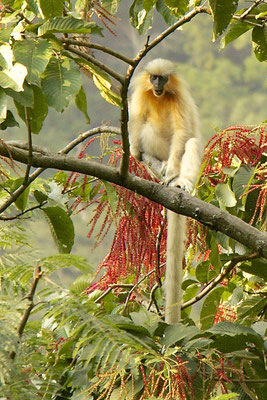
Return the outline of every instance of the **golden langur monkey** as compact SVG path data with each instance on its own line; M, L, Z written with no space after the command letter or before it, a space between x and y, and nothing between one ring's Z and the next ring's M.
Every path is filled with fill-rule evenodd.
M156 158L162 162L162 172L166 184L179 187L188 191L192 190L200 168L202 151L201 150L199 123L197 108L185 82L177 75L175 66L172 62L162 59L156 59L146 65L145 70L134 78L132 83L133 91L129 107L129 129L130 149L131 153L136 159L141 160L144 153ZM171 325L180 321L182 293L181 286L183 273L182 268L182 262L184 254L185 224L185 217L168 210L167 217L168 223L166 273L164 287L166 300L165 313L165 321Z

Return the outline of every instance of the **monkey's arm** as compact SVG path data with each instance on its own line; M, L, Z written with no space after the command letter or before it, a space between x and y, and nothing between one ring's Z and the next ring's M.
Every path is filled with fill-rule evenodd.
M142 159L141 148L141 132L144 121L141 119L132 112L130 107L130 118L128 128L129 126L129 133L130 151L133 157L140 161Z

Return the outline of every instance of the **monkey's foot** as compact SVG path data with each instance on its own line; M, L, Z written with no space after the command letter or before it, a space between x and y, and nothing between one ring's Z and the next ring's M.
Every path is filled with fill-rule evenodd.
M192 191L194 187L192 183L188 179L179 177L176 177L174 178L168 182L168 185L174 187L178 187L188 192L192 192Z

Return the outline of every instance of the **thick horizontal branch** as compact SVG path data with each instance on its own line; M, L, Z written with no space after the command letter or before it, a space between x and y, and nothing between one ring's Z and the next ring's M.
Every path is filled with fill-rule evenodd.
M195 219L212 229L223 233L255 251L260 255L267 258L267 234L257 229L225 211L194 197L180 189L176 188L168 187L128 174L124 179L117 169L91 161L76 158L65 155L50 154L46 155L33 153L31 165L37 167L77 172L99 178L127 188L156 202L175 212ZM14 160L27 165L28 157L28 152L24 150L10 146L6 143L0 143L0 155L10 158L11 155Z

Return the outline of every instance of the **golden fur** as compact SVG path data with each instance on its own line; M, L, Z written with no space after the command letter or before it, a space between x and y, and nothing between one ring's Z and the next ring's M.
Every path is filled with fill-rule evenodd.
M132 82L133 91L129 108L129 128L130 150L133 156L140 160L142 153L146 153L162 161L162 171L165 176L165 183L175 186L179 186L186 190L191 191L193 187L199 170L201 157L199 122L197 109L185 82L176 73L175 65L170 61L162 59L156 59L148 64L142 72ZM168 216L168 228L166 274L165 281L166 305L165 320L169 323L177 323L180 318L182 267L182 262L184 251L184 244L185 218L169 211ZM164 87L163 95L155 96L153 85L150 80L150 74L168 76L168 80Z

